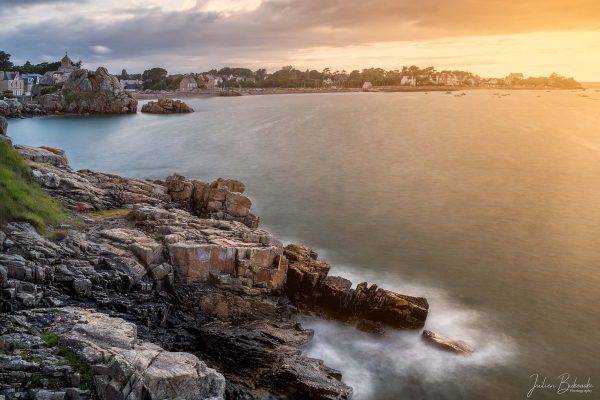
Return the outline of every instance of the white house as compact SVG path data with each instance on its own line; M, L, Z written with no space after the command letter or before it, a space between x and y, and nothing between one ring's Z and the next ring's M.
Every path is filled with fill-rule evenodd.
M24 82L19 73L20 72L0 71L0 92L10 91L14 96L22 96L24 93Z
M521 73L511 73L505 78L505 82L507 85L511 85L517 82L517 81L522 80L524 79L524 75Z
M24 82L24 88L23 90L25 95L30 95L32 91L34 85L40 84L43 75L37 74L24 74L23 73L22 78Z
M197 82L195 78L193 76L189 75L185 75L182 79L179 86L179 91L188 92L192 91L198 88Z
M403 86L416 86L416 79L414 76L404 75L401 80L400 84Z

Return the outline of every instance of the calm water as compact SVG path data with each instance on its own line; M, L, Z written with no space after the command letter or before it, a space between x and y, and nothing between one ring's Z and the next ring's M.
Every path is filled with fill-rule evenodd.
M349 276L357 283L364 279L407 294L426 296L432 308L426 327L453 338L470 341L478 350L473 356L460 357L423 346L418 332L397 332L382 340L330 322L305 321L318 331L309 353L342 370L346 381L355 388L356 399L524 399L533 383L530 374L539 373L554 382L556 376L567 371L581 383L589 378L596 387L591 395L575 394L559 396L552 390L537 390L531 398L600 398L600 385L600 92L586 90L586 98L575 92L513 91L501 98L489 91L470 91L463 98L441 93L373 93L285 95L188 100L197 113L177 116L57 117L11 121L9 131L17 143L64 147L73 166L145 178L163 178L174 172L209 181L219 176L239 178L246 183L262 225L285 240L307 243L335 266L332 272Z

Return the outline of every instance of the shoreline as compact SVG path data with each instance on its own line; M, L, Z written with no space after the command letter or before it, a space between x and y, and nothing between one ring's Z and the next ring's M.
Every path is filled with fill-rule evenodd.
M478 90L493 90L520 91L524 90L547 91L579 91L592 90L595 88L541 88L519 87L476 87L462 86L458 87L454 86L420 86L416 87L408 86L381 86L366 90L359 88L329 89L303 89L285 88L263 89L229 89L221 91L210 90L206 90L195 92L182 92L176 91L154 92L147 93L143 92L128 92L137 99L142 100L148 100L163 97L191 98L214 97L233 97L284 94L315 94L338 93L355 93L359 92L372 93L390 93L413 92L450 92Z

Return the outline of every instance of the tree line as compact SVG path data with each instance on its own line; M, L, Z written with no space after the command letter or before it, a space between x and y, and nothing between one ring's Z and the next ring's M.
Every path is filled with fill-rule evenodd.
M19 72L23 74L45 74L46 72L55 71L60 67L61 63L60 61L52 62L44 62L36 64L32 64L30 61L26 61L23 65L15 65L11 60L11 56L12 55L0 50L0 71L14 71ZM72 64L79 68L83 65L81 60Z

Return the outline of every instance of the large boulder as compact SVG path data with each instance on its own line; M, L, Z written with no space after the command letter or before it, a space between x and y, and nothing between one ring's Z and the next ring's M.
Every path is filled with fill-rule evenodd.
M142 106L141 112L145 113L160 114L185 113L190 113L195 111L184 102L180 100L175 100L167 98L162 98L157 101L151 101L147 103Z
M103 66L93 72L83 69L74 70L64 83L62 89L57 92L40 96L39 102L43 109L49 112L84 113L111 114L133 113L137 112L137 100L128 93L122 90L118 78L110 74Z
M8 98L0 101L0 116L8 118L22 117L23 104L15 98Z
M194 214L201 217L241 222L251 228L257 228L260 219L249 211L252 205L251 199L243 193L246 186L238 180L218 178L210 184L195 180L188 180L177 173L166 178L166 184L169 194L174 202L181 203Z
M15 147L19 154L26 159L38 163L44 163L56 166L68 166L68 160L64 151L64 150L46 146L42 147L35 147L20 145Z
M225 378L215 370L207 367L205 363L192 354L180 352L169 352L154 344L137 339L137 326L118 318L112 318L106 315L77 308L64 308L64 314L56 325L66 325L69 321L72 327L59 335L59 341L70 349L95 372L94 383L98 397L103 400L126 399L159 399L174 398L215 400L224 398Z

